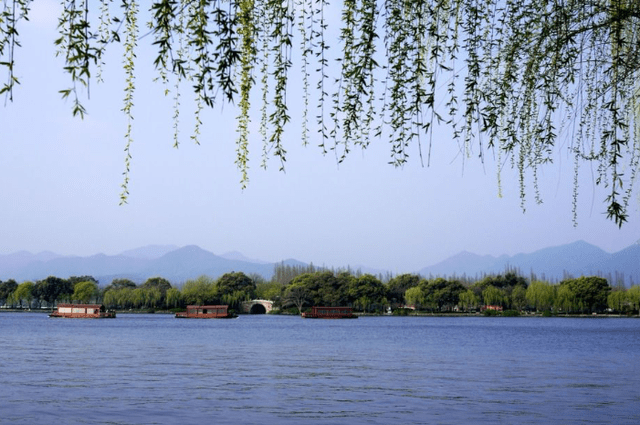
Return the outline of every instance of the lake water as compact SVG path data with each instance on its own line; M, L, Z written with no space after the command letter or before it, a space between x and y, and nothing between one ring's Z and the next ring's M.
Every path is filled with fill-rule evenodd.
M123 315L107 320L51 319L44 314L0 313L0 424L60 423L73 424L376 424L546 423L640 424L640 319L362 317L356 320L309 320L288 316L254 315L231 320L178 320L168 315Z

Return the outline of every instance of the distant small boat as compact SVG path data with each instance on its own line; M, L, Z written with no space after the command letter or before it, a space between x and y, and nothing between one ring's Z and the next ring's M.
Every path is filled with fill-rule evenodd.
M188 305L186 312L180 312L176 313L175 318L195 318L200 319L223 318L232 318L236 316L228 312L228 305Z
M97 304L69 304L63 303L57 305L57 309L49 315L49 317L74 318L116 318L116 311L108 310L103 305Z
M358 316L354 315L351 307L319 307L313 306L311 312L305 312L301 314L303 318L333 319L349 319L358 318Z

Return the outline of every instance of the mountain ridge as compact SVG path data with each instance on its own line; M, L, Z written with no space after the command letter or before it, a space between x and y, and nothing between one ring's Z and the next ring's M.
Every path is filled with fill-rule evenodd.
M179 247L172 245L148 245L112 255L100 253L85 257L75 256L65 256L46 251L35 254L24 251L0 255L0 280L35 281L51 276L66 278L73 276L92 275L103 284L107 284L115 278L126 278L140 283L151 277L161 276L176 284L205 275L216 278L227 272L241 271L247 274L258 274L268 281L273 275L276 264L301 265L307 264L292 258L276 262L267 262L248 258L236 251L216 255L195 245ZM516 270L525 277L534 276L543 280L558 281L568 276L599 275L611 278L613 284L622 279L626 285L640 282L640 244L636 243L615 253L609 253L584 241L577 241L564 245L544 248L528 254L504 255L497 257L462 251L440 262L416 271L406 271L428 277L436 276L480 278L484 275L503 273L507 270ZM363 273L384 274L386 271L365 267L358 267Z
M611 274L612 279L624 278L624 283L629 284L640 282L640 245L636 243L616 253L608 253L592 244L580 240L564 245L544 248L527 254L521 253L511 256L503 255L496 257L489 255L478 255L464 251L436 264L420 269L419 273L424 276L456 276L479 277L483 274L496 274L503 273L507 270L516 270L525 277L533 276L543 280L559 281L569 276L598 275L606 277Z

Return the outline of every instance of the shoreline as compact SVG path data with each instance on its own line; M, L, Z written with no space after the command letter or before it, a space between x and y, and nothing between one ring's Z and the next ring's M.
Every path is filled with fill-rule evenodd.
M491 316L486 316L481 313L438 313L416 312L411 314L403 315L364 313L353 313L359 317L458 317L506 317L501 315ZM614 314L554 314L550 316L546 316L541 313L524 313L514 318L601 318L615 318L636 319L640 318L640 315ZM56 309L52 308L30 309L8 308L0 308L0 313L4 312L9 313L44 314L50 314ZM152 312L145 310L116 310L116 315L125 314L150 314L173 315L173 312L166 310L160 310ZM292 316L298 316L297 314L273 313L273 315ZM242 316L251 314L238 314Z

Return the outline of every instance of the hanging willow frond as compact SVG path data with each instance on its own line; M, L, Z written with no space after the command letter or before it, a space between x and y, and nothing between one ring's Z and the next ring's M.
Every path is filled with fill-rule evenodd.
M240 114L238 117L238 130L237 151L236 163L241 172L241 184L244 189L248 181L249 142L250 104L250 97L253 80L252 73L256 59L255 38L256 29L254 26L254 0L240 0L239 13L239 34L241 38L241 54L240 101L239 105L240 109Z
M129 183L129 176L132 156L131 153L131 146L133 142L133 103L135 88L135 52L137 44L138 30L138 5L136 0L123 1L122 7L125 9L125 39L124 44L125 50L123 58L126 84L125 89L124 105L122 110L127 119L127 127L125 135L125 167L121 196L120 194L121 204L126 203L129 195L128 187Z
M78 94L79 86L88 91L91 77L90 64L96 64L100 49L90 43L94 37L90 31L88 0L71 0L65 2L62 14L59 19L58 25L60 37L54 41L58 49L56 55L64 56L65 62L64 71L70 75L72 87L59 91L64 99L71 98L73 102L72 113L83 118L86 110L80 101Z
M0 68L4 67L7 71L7 76L6 81L0 88L0 95L5 94L5 101L13 101L13 90L16 84L21 84L15 74L15 63L14 59L15 49L20 46L18 39L18 23L23 20L28 20L28 13L31 0L14 0L10 2L3 2L2 9L0 13Z
M273 103L275 109L268 118L273 128L269 140L269 144L274 156L280 160L280 170L284 170L284 164L286 160L286 151L283 144L284 127L290 120L286 96L287 94L288 72L291 66L292 30L294 22L294 9L291 0L268 0L267 5L269 16L271 47L274 62L272 74L275 80Z
M333 109L331 113L334 123L334 127L331 134L335 143L334 149L342 151L336 153L339 162L344 161L350 150L350 145L359 145L365 148L369 143L370 126L375 118L374 101L374 72L378 66L375 59L377 34L375 30L375 22L378 14L375 1L369 0L346 0L342 16L343 24L340 37L343 53L339 61L341 65L341 73L337 81L338 89L333 95Z
M202 107L238 101L237 163L243 188L248 181L249 135L252 93L258 88L261 97L259 133L263 144L263 167L271 156L278 159L282 170L286 160L285 129L293 111L301 113L303 145L314 137L307 117L315 96L317 142L323 155L333 148L339 162L345 161L354 146L367 147L373 135L389 142L391 164L402 167L415 153L424 162L423 139L429 139L428 165L436 123L449 125L464 157L484 159L488 151L496 151L499 194L506 167L510 165L519 184L522 209L532 192L535 202L543 202L539 186L540 170L564 153L574 158L574 221L578 196L578 178L585 163L594 164L597 184L606 188L605 212L619 227L629 218L628 205L634 194L640 161L640 3L636 0L342 0L337 14L327 0L152 0L149 26L157 52L154 62L165 91L174 78L175 144L181 96L176 85L185 80L193 84L196 115L193 139L200 133ZM99 1L98 31L91 33L90 0L62 0L63 9L59 20L58 55L64 58L64 71L72 77L70 87L60 91L65 98L72 99L74 116L86 113L79 95L88 90L94 65L100 80L103 53L108 46L120 41L120 30L124 32L126 94L124 112L127 116L126 169L123 196L126 200L130 156L135 54L139 11L135 1L123 0L118 10L111 0ZM17 26L27 19L30 0L4 0L0 14L0 66L8 75L0 91L11 101L16 85L14 51L19 46ZM289 77L292 60L300 57L301 82ZM287 96L292 84L301 84L303 94L293 99ZM315 94L310 90L312 77L316 79ZM301 102L302 108L291 108L291 102ZM329 34L338 34L334 44L329 41Z

